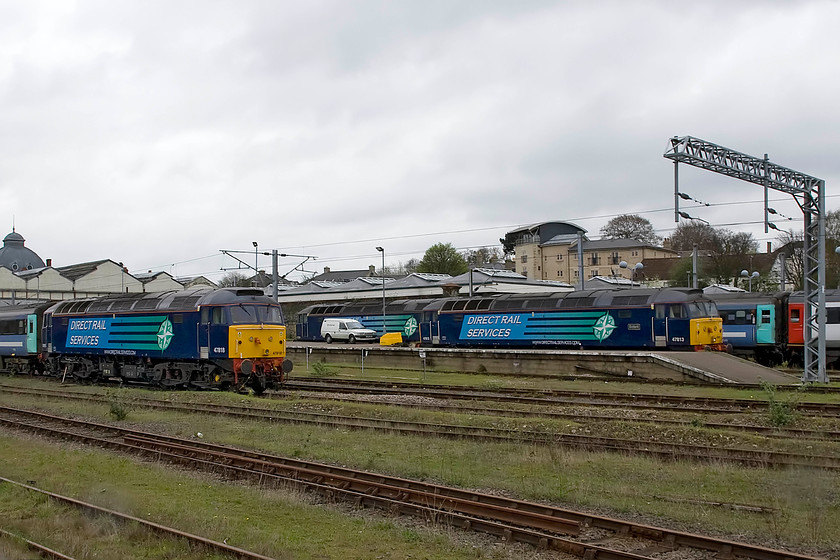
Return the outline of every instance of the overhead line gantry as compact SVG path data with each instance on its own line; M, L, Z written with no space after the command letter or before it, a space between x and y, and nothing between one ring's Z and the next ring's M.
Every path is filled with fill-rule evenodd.
M678 166L680 162L763 186L765 202L765 234L770 228L777 229L768 219L768 188L791 194L803 212L804 220L803 251L803 285L805 297L805 310L804 372L802 380L806 382L828 382L825 367L825 326L826 322L825 299L825 184L824 180L771 163L766 154L763 159L751 156L690 136L670 138L670 146L663 157L674 161L675 222L679 222L679 183Z

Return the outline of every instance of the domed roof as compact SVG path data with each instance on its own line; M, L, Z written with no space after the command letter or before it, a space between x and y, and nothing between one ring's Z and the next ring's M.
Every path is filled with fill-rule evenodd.
M22 246L25 241L22 235L13 231L7 235L4 239L4 245L6 245L10 242L13 242L13 244L19 243Z
M32 250L24 246L25 238L13 230L3 240L4 246L0 250L0 266L6 267L14 272L37 268L43 268L45 265L43 260Z

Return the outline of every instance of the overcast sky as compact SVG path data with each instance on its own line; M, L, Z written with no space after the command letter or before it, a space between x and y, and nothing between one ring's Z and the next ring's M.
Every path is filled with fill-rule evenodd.
M837 38L840 1L707 1L702 3L621 1L207 1L0 1L0 222L24 235L27 246L57 266L108 258L125 264L131 272L164 270L178 276L204 274L217 280L234 262L219 250L271 251L317 256L305 266L310 271L357 269L382 263L375 246L384 246L387 266L418 257L435 242L451 243L460 249L498 245L498 239L514 227L550 220L573 221L595 237L613 215L639 212L665 237L673 228L673 164L663 156L671 136L695 136L827 180L827 210L840 206L833 193L840 182L840 42ZM764 247L762 188L681 165L681 190L714 206L685 210L718 226L752 232ZM801 212L790 196L771 191L772 207L796 221L776 223L784 229L802 229ZM281 259L281 274L296 266L296 259ZM270 269L270 257L260 257L259 268Z

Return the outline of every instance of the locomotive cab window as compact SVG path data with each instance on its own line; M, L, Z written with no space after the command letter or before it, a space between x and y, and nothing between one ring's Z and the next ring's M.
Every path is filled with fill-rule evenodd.
M212 310L212 317L211 324L224 324L225 322L224 313L224 309L220 307L214 307Z
M237 306L230 307L231 324L264 323L282 323L282 318L279 307L260 305L248 305L240 304Z
M800 310L798 309L791 309L790 312L790 322L793 323L799 323L800 321Z

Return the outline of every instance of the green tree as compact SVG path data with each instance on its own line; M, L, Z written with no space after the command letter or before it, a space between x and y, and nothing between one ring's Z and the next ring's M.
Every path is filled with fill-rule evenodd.
M662 238L656 233L650 221L640 216L633 214L624 214L616 217L610 220L600 231L602 236L611 239L634 239L652 245L658 245L662 242Z
M430 247L425 253L423 258L417 266L417 272L449 274L455 276L465 273L468 269L468 265L463 257L455 248L451 243L439 243Z

